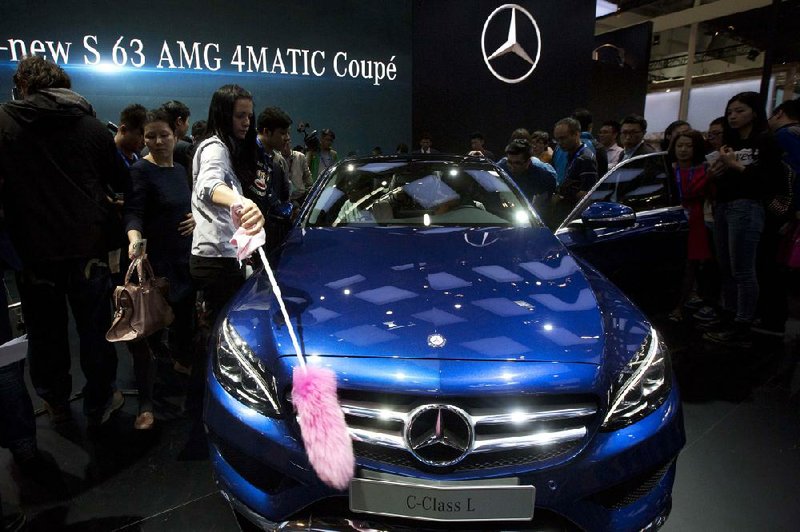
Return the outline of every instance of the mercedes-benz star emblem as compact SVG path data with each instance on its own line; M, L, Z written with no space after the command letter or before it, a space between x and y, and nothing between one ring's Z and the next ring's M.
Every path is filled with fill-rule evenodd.
M429 347L435 348L439 348L444 347L447 341L445 337L438 333L434 333L429 335L427 341Z
M453 465L464 459L472 448L474 437L474 429L468 414L460 408L450 405L435 404L422 406L413 411L405 430L405 440L409 450L417 459L427 465L443 467Z
M541 54L541 34L535 19L527 10L516 4L504 4L493 11L485 21L481 38L481 44L484 61L492 74L498 79L511 84L520 82L529 77L536 67ZM486 47L486 34L488 28L497 15L507 10L511 10L511 18L506 41L499 48L488 54ZM502 75L491 65L492 60L510 53L514 53L531 67L522 75L516 78L509 78ZM517 12L526 16L535 31L536 43L535 58L531 58L531 56L520 44L517 37Z
M474 247L486 247L499 241L499 237L491 234L487 231L484 231L479 233L473 232L468 232L464 233L465 242Z

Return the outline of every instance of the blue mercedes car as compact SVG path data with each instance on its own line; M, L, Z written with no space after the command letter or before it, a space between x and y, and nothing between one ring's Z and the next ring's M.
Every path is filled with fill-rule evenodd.
M340 162L319 179L283 246L270 258L289 314L309 363L333 369L356 459L356 474L345 492L323 485L308 462L291 400L292 370L299 363L266 273L257 270L221 317L212 340L205 415L215 476L221 491L237 512L264 530L658 530L670 512L677 456L685 441L681 404L667 348L651 322L603 272L625 276L637 253L647 254L648 234L663 247L668 229L677 242L685 225L662 155L617 167L576 207L554 235L505 173L485 159L451 156L405 156L353 159ZM614 249L624 249L622 256L609 256Z

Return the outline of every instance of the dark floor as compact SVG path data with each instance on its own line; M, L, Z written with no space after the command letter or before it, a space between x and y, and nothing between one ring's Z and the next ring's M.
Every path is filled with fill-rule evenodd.
M800 531L800 373L796 364L800 351L800 320L789 320L785 339L764 337L746 352L706 345L690 325L659 323L673 353L674 365L683 394L687 442L678 462L672 514L663 531ZM215 489L208 460L185 460L181 452L188 433L188 422L180 416L181 393L186 379L163 363L157 388L157 429L149 432L134 431L132 426L138 403L134 393L127 394L124 409L99 434L87 434L84 425L67 437L55 433L44 413L37 418L39 445L62 471L63 484L47 489L18 472L8 452L0 449L0 492L6 511L20 506L28 516L31 531L236 531L240 529L230 508ZM129 353L119 348L119 383L121 389L134 389ZM75 359L75 390L80 390L80 373ZM71 405L81 424L80 400ZM38 398L33 397L36 408L42 407Z

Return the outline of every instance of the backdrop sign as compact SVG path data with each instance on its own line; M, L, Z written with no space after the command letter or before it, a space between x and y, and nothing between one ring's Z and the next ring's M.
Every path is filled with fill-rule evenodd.
M353 149L363 153L378 145L393 152L396 144L409 138L411 99L411 10L409 1L370 3L347 0L274 2L215 2L211 0L173 1L151 6L83 1L69 3L48 1L5 4L0 22L0 90L10 98L13 72L19 59L29 54L43 55L63 66L73 79L73 88L92 102L101 120L117 121L120 110L133 101L151 108L169 99L179 99L191 107L193 120L205 119L212 92L225 83L237 83L254 93L257 112L271 104L284 108L297 123L310 121L312 129L333 128L337 135L335 146L345 153Z

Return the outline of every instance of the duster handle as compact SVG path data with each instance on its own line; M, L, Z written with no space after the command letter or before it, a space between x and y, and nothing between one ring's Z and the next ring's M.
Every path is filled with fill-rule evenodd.
M305 369L306 365L306 361L304 356L301 351L300 346L282 296L281 292L274 274L264 252L263 247L259 247L258 252L268 276L270 283L278 301L280 309L288 330L293 346L298 358L301 367ZM241 197L235 187L230 187L236 197L237 203L242 204Z
M284 302L281 292L274 274L264 252L263 247L259 247L258 251L273 290L277 299L282 315L287 326L289 335L298 358L301 367L305 369L306 365L306 361L304 356L301 351L300 346L295 331Z

